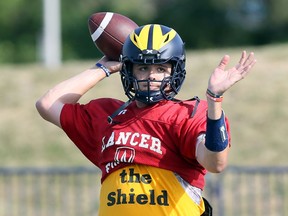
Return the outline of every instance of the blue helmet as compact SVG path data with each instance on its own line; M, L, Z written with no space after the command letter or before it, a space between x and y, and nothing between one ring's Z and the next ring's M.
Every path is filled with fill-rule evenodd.
M128 36L123 46L120 60L122 63L122 67L120 71L121 79L125 93L130 100L137 100L147 104L150 104L158 102L164 99L168 100L172 100L179 91L184 81L186 73L185 64L186 59L185 54L184 44L181 38L174 29L162 25L154 24L149 24L137 28ZM132 68L133 64L162 64L164 63L168 63L172 64L172 71L170 76L164 78L161 82L160 89L158 90L149 90L141 91L139 88L139 82L152 82L150 79L146 80L137 80L133 75ZM170 88L166 89L168 85Z

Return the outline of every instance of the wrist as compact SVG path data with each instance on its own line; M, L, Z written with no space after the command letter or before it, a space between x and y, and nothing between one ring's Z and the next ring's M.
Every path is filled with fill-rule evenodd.
M207 90L206 96L207 94L207 100L208 108L207 113L209 118L212 119L219 119L221 117L222 113L222 106L223 96L221 96L219 95L214 97L214 94L212 97Z
M102 69L106 76L107 77L109 77L111 73L109 69L105 66L102 64L98 62L98 63L95 64L95 66L101 69Z
M222 102L223 100L223 94L216 94L212 92L212 91L207 88L206 95L207 99L209 99L215 102Z

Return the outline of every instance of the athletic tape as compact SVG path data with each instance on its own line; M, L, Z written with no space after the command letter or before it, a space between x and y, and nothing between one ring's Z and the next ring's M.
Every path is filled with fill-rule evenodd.
M93 34L91 34L92 40L95 42L101 35L111 20L113 16L114 13L108 12L105 15L105 16L100 24L100 26L95 30Z

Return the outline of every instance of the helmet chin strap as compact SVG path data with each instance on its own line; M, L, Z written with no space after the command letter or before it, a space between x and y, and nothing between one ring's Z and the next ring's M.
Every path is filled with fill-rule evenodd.
M112 115L108 116L107 120L109 124L115 123L114 121L113 123L113 118L114 118L123 110L130 104L131 104L132 101L137 100L146 104L152 104L158 102L163 99L165 99L162 94L160 90L158 91L151 91L153 90L149 91L149 94L147 93L148 91L139 91L135 94L134 98L130 99L127 101L116 110ZM156 101L153 101L153 99L156 99ZM148 97L147 95L149 95L149 98Z
M109 124L115 123L113 121L114 116L115 117L123 110L133 101L131 100L129 100L126 102L115 111L112 115L108 116L107 120Z

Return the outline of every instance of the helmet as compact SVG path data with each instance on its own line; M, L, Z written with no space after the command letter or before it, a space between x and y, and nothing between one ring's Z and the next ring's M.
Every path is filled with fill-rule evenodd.
M120 60L122 63L122 67L120 71L121 79L125 93L130 100L137 100L147 104L150 104L158 102L164 99L168 100L172 100L179 91L182 85L186 75L185 64L185 53L184 44L181 38L174 29L162 25L154 24L149 24L137 28L129 35L124 43ZM161 64L165 63L172 63L172 71L170 76L166 77L161 81L160 90L151 90L141 91L139 88L139 82L148 82L148 87L150 82L156 82L149 79L138 81L133 75L132 68L133 64ZM166 89L168 85L170 88Z

